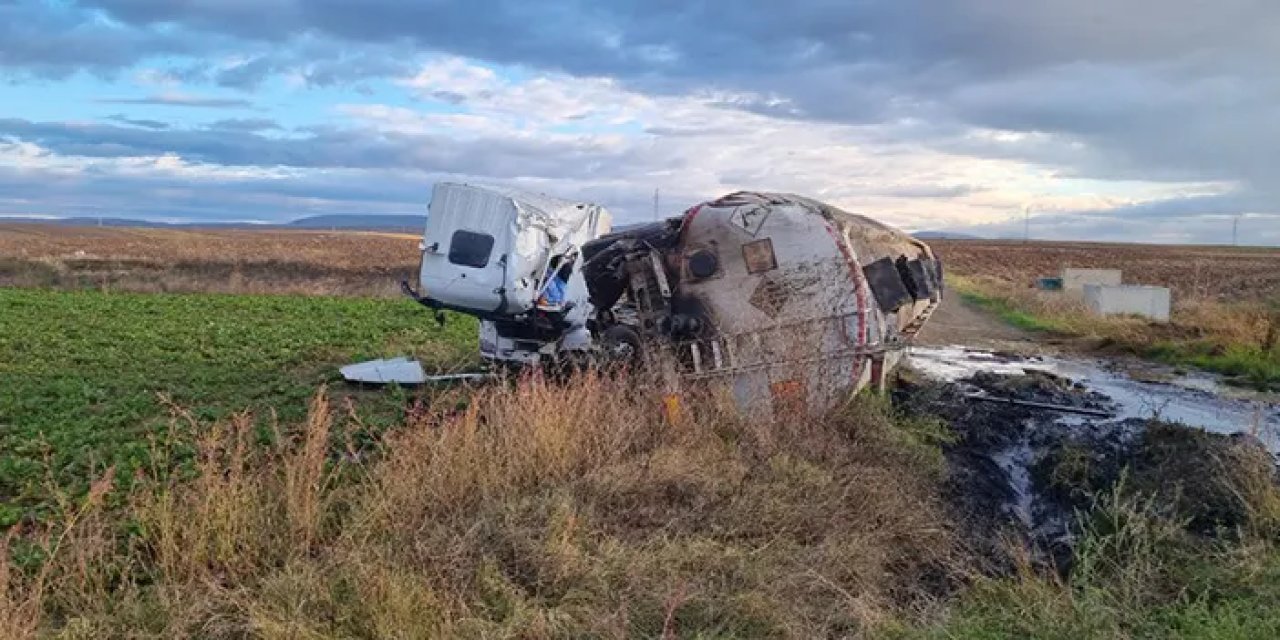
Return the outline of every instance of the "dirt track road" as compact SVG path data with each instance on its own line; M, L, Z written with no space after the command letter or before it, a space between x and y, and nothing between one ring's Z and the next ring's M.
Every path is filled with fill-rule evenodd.
M973 348L997 351L1009 351L1025 354L1036 354L1045 352L1048 347L1027 333L1003 323L998 319L974 309L962 302L958 295L952 294L944 298L943 303L922 329L916 343L927 346L943 346L960 345Z

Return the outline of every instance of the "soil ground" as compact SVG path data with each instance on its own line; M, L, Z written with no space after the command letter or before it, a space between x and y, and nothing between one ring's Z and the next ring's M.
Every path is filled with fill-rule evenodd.
M958 295L952 293L944 297L942 303L918 335L916 343L927 346L940 346L961 345L972 348L996 351L1008 351L1026 355L1041 354L1051 347L1041 339L1005 323L994 317L977 310L964 303Z
M1028 242L981 240L930 240L929 245L941 259L950 274L988 278L1028 288L1039 277L1059 275L1064 267L1118 268L1122 270L1124 283L1166 286L1172 288L1175 300L1260 301L1280 297L1280 249L1266 247L1180 246L1038 241Z

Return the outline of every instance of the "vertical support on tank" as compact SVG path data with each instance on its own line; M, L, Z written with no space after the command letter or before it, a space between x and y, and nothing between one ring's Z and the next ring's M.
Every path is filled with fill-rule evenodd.
M650 361L655 368L663 391L663 414L666 421L670 426L679 426L683 423L685 412L683 404L683 389L676 359L675 347L656 348L653 353L658 356Z
M887 389L887 369L885 365L885 358L883 353L878 353L871 356L870 361L871 374L870 378L869 385L876 393L884 393Z

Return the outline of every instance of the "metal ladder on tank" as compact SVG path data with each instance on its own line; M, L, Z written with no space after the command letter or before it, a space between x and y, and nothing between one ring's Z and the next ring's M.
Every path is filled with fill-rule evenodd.
M687 379L703 379L717 377L725 377L778 366L813 364L844 358L876 356L891 350L900 349L904 345L890 344L878 344L840 349L799 358L772 359L765 355L764 333L794 331L798 328L826 323L846 323L853 318L866 312L860 311L855 313L804 321L759 331L752 331L726 335L700 341L693 341L674 345L675 355L680 356L677 360L692 366L681 373ZM747 341L750 352L761 355L753 361L743 362L738 347Z

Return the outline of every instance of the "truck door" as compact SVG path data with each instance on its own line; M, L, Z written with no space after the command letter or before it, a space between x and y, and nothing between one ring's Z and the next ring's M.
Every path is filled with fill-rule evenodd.
M498 195L468 186L441 183L434 190L423 241L423 255L420 279L424 295L454 307L486 313L502 312L506 302L505 277L513 225L517 212L509 200Z

